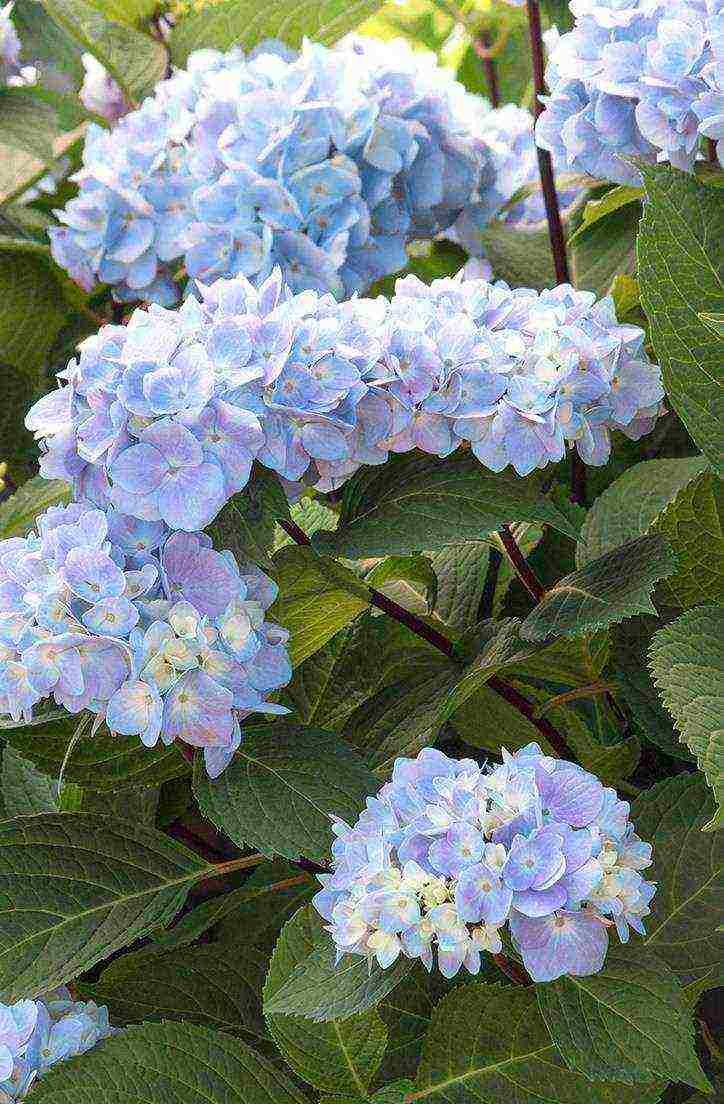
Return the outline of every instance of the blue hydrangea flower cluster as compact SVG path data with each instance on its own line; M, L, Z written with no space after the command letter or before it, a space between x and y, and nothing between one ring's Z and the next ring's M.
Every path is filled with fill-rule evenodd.
M46 1071L58 1063L87 1052L103 1039L115 1033L116 1029L109 1026L107 1008L91 1002L74 1001L66 988L61 988L37 1000L21 1000L11 1005L0 1004L0 1104L6 1104L25 1099L37 1078L42 1077Z
M629 819L629 805L582 767L544 755L535 743L512 755L503 750L503 764L486 770L470 759L454 760L435 749L424 749L416 759L397 759L391 779L368 804L354 826L336 821L332 873L318 876L323 887L312 902L326 921L338 952L368 956L387 969L400 955L421 960L429 972L435 963L446 978L454 977L463 965L472 975L480 971L481 951L501 952L501 930L505 924L533 980L548 981L566 974L584 976L601 971L608 947L609 930L614 924L621 942L628 941L630 928L641 934L656 884L644 881L640 872L651 865L651 847L638 838Z
M197 531L209 524L228 499L246 484L254 458L291 482L304 478L324 491L340 485L362 464L383 464L390 450L402 452L417 448L443 458L465 443L485 466L498 472L510 464L521 476L562 458L571 443L587 463L603 464L609 456L611 430L617 428L635 439L650 429L661 409L663 393L659 368L647 360L642 329L618 325L612 301L565 286L541 293L478 280L442 279L427 286L411 275L399 281L393 299L355 299L341 304L312 290L293 296L277 271L257 289L244 276L219 280L173 312L156 305L134 313L127 326L106 326L80 346L80 358L59 374L67 384L39 401L30 411L25 424L42 440L41 474L71 481L76 497L173 530Z
M530 112L513 104L486 111L481 100L471 108L468 124L469 130L477 149L489 151L493 165L492 182L464 210L445 236L461 244L474 259L483 256L481 233L494 217L506 225L530 229L544 223L546 215L542 193L539 187L540 177L534 135L534 121ZM559 178L571 173L564 158L557 154L554 160L554 172L559 179L558 198L561 210L566 215L583 194L582 188ZM511 204L513 197L528 186L535 186L535 190Z
M638 157L650 162L667 161L681 170L691 171L700 152L702 136L718 140L722 164L724 129L724 0L571 0L569 7L576 20L573 30L549 42L550 60L546 76L550 95L544 99L546 107L535 128L538 144L575 169L601 179L632 185L641 182L637 170L621 158Z
M119 300L145 299L167 305L177 300L179 271L203 282L240 273L261 281L278 264L292 289L330 291L339 297L368 288L377 278L405 267L408 239L431 238L451 224L492 171L485 149L474 149L465 125L467 92L430 58L424 66L404 42L384 43L353 37L333 49L306 42L299 55L271 42L246 57L236 48L225 55L208 49L192 54L186 69L159 84L154 94L109 132L91 125L86 138L79 193L58 215L63 225L50 230L53 257L87 290L98 281L110 284Z
M0 86L6 84L9 78L17 76L20 71L20 65L21 43L11 18L13 7L13 0L0 9Z
M284 713L288 710L265 700L270 692L287 683L291 676L286 631L265 620L265 612L276 598L277 586L253 565L240 570L231 552L215 552L206 534L170 533L162 521L144 521L79 502L50 508L37 519L37 533L0 541L0 713L28 721L36 704L50 696L73 715L88 709L114 733L138 736L146 746L177 741L203 749L208 772L214 778L226 767L241 740L240 720L253 712Z

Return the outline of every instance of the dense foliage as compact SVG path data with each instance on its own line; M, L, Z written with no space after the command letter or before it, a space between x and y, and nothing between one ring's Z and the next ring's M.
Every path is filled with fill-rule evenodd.
M723 1090L715 1010L722 991L721 858L724 747L724 559L722 463L724 4L719 0L320 0L17 0L0 11L0 1027L0 1104L29 1099L42 1104L579 1104L695 1104Z

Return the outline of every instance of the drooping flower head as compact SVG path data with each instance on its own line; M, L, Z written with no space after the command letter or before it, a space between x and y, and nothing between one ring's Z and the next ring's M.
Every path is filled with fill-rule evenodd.
M430 238L450 226L475 191L484 192L491 165L485 148L474 149L464 124L466 92L431 56L424 63L403 43L388 44L351 37L333 49L306 42L299 53L269 42L247 57L237 48L225 54L206 49L190 55L187 69L178 71L110 132L91 126L87 134L79 194L58 215L63 225L50 231L54 257L86 289L99 281L111 284L118 299L172 303L178 297L177 270L204 282L241 273L259 282L278 264L293 290L312 289L344 296L367 288L378 278L406 265L405 243L412 238Z
M623 942L629 938L629 927L640 933L656 886L642 879L640 872L651 864L651 848L637 837L629 820L629 806L580 766L543 755L538 745L531 744L512 755L503 750L503 764L486 770L470 759L455 760L434 749L424 749L416 759L397 759L392 776L352 826L337 821L331 873L318 876L323 888L314 899L339 952L364 955L387 968L401 955L421 960L429 971L436 961L442 975L453 978L463 965L473 975L480 969L481 951L501 952L501 929L506 925L530 975L536 981L552 980L565 974L589 975L602 969L613 924Z
M664 393L659 368L648 361L641 328L618 325L612 301L564 285L543 293L480 280L442 279L427 286L412 275L398 281L394 297L337 302L331 295L285 290L278 270L257 289L244 276L216 281L173 312L156 305L135 312L126 326L107 326L81 344L79 359L58 375L67 385L38 401L25 423L42 441L41 474L71 482L76 496L142 520L188 531L202 530L247 482L254 459L290 481L304 480L326 490L340 486L361 464L383 464L390 452L417 448L442 458L466 442L483 465L498 472L510 464L521 476L560 458L573 444L587 464L603 464L609 456L612 428L638 439L658 417Z
M190 746L203 748L209 774L218 774L228 764L241 739L240 721L252 712L287 712L266 700L270 692L289 682L291 671L285 645L288 634L264 618L276 595L276 586L254 566L239 568L231 553L214 551L206 534L170 533L162 521L143 521L81 503L51 508L38 519L35 534L0 541L0 713L28 721L36 704L49 697L73 714L89 709L115 733L138 736L146 746L181 740Z
M108 1023L108 1009L93 1002L74 1001L66 988L60 988L37 1000L21 1000L11 1005L0 1004L0 1101L4 1104L25 1099L30 1092L35 1081L58 1063L82 1054L93 1048L100 1041L116 1032Z
M536 141L569 167L597 178L627 184L640 183L637 169L624 158L638 157L650 162L665 161L682 170L691 172L705 136L716 140L722 138L724 41L724 5L718 0L571 0L569 7L576 20L573 30L550 41L550 62L546 75L550 95L544 98L546 108L536 125Z

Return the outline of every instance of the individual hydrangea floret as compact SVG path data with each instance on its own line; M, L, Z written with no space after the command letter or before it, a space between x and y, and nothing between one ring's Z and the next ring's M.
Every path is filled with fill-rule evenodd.
M277 586L254 566L239 568L231 552L215 552L207 535L169 531L162 521L141 521L111 510L104 512L87 503L49 508L38 520L36 533L0 541L0 713L28 723L37 704L49 697L73 714L89 709L113 733L138 736L147 747L179 740L192 747L203 748L208 772L214 777L224 769L241 741L240 721L252 712L283 713L288 710L266 700L270 693L289 682L291 669L286 648L287 632L264 618L276 596Z
M722 76L724 63L724 5L721 0L571 0L570 7L576 21L572 31L549 40L550 60L546 75L550 96L542 98L547 105L536 126L536 141L571 168L601 179L627 184L641 183L636 167L624 159L638 157L652 163L663 160L682 170L691 172L705 137L721 140L724 105Z
M125 116L111 132L92 126L87 133L78 194L58 215L63 225L50 231L54 257L85 289L105 281L122 301L144 299L170 305L178 296L178 273L206 282L241 273L259 282L278 264L293 290L316 289L341 297L368 288L377 278L405 267L407 240L432 237L452 224L475 192L483 192L491 170L486 149L474 147L465 127L467 92L431 57L422 62L405 44L350 38L333 49L307 42L298 54L271 42L246 57L238 48L225 54L201 49L136 110Z
M36 1080L58 1063L87 1052L103 1039L115 1033L116 1029L109 1025L107 1008L92 1002L74 1001L66 988L60 988L37 1000L20 1000L11 1005L0 1004L0 1104L4 1104L25 1099Z
M626 943L630 927L640 934L656 887L639 873L651 865L651 847L638 838L629 819L629 805L582 767L544 755L537 744L531 744L512 755L503 750L503 764L486 769L470 759L455 760L434 749L424 749L416 759L397 759L392 776L352 826L335 821L332 872L318 876L323 887L312 902L326 921L339 954L362 954L387 969L401 954L438 970L449 979L463 966L473 975L480 970L482 951L500 953L505 924L533 980L546 982L566 974L585 976L602 970L612 926Z
M130 111L130 105L123 91L101 63L91 53L82 53L81 58L85 73L83 82L79 92L79 97L84 106L91 112L106 119L112 125Z
M107 326L81 344L80 357L59 375L68 384L37 402L25 423L42 440L41 474L70 481L77 496L146 521L163 522L172 529L197 531L208 525L231 496L245 486L255 458L288 481L306 480L324 491L340 486L361 464L383 464L390 451L421 450L443 458L465 443L485 466L497 472L511 465L521 476L562 458L568 445L575 445L586 464L606 463L613 428L635 439L648 432L659 414L664 393L659 369L647 360L642 329L617 324L613 302L565 285L543 293L480 280L444 279L426 285L411 275L397 282L395 297L338 302L331 296L309 291L295 295L283 288L278 270L257 289L244 276L219 280L173 312L156 305L135 312L126 326Z

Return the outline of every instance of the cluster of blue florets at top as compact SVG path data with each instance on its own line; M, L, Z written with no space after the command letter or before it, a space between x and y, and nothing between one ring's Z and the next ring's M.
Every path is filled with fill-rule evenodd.
M63 226L50 230L53 256L84 288L107 282L120 300L151 300L168 306L179 297L178 271L203 282L240 273L259 281L278 264L293 290L314 289L346 296L405 266L408 239L430 239L450 226L475 191L483 192L493 169L483 147L475 149L466 128L468 93L429 57L424 65L404 42L387 44L354 36L333 49L306 42L299 54L269 42L247 57L237 48L225 54L205 49L191 55L187 67L158 85L153 95L109 132L93 125L87 131L79 194L58 214Z
M66 988L60 988L37 1000L22 1000L10 1005L0 1003L0 1104L6 1104L25 1099L36 1080L57 1063L82 1054L94 1047L100 1041L116 1032L109 1024L107 1008L91 1002L74 1001Z
M501 929L506 925L532 979L546 982L566 974L586 976L602 969L608 946L609 928L615 925L620 941L628 941L630 928L641 934L656 884L645 881L639 872L651 865L651 846L638 838L629 819L629 805L590 773L574 764L547 756L533 743L512 755L503 750L503 764L486 770L470 759L454 760L435 749L424 749L416 759L397 759L391 777L352 827L336 821L332 873L318 876L323 888L312 901L327 923L339 954L365 955L387 969L401 955L420 960L431 971L435 960L442 975L453 978L462 966L474 974L480 970L481 951L501 952Z
M603 464L609 456L611 430L618 428L634 439L648 431L659 414L664 393L659 369L647 360L642 329L617 323L612 301L564 285L542 293L479 280L441 279L428 286L411 275L398 281L394 297L337 302L331 295L285 290L278 271L258 288L243 277L219 280L173 312L157 305L135 311L127 326L107 326L81 344L79 358L60 374L66 385L38 401L25 423L42 440L41 474L70 481L77 497L174 530L201 531L246 483L255 458L290 482L304 479L324 490L341 485L360 464L382 464L390 453L419 449L442 458L466 443L485 466L497 472L511 465L521 476L562 458L570 442L587 463Z
M640 181L636 168L623 158L642 158L648 162L667 161L679 169L691 172L705 137L717 141L719 160L724 163L724 0L571 0L569 6L577 21L572 31L549 40L550 60L546 75L550 95L543 100L547 105L536 126L536 142L556 155L559 163L601 179L637 185Z
M288 633L264 618L277 593L276 585L254 566L239 568L231 552L214 552L207 534L171 533L162 521L143 521L78 502L49 508L37 521L37 533L0 541L0 711L17 721L30 719L35 705L49 697L73 714L88 710L113 733L138 736L146 746L177 741L203 749L208 773L214 778L226 767L241 740L240 720L253 712L283 713L287 710L266 700L269 693L290 681L291 669L285 645Z

